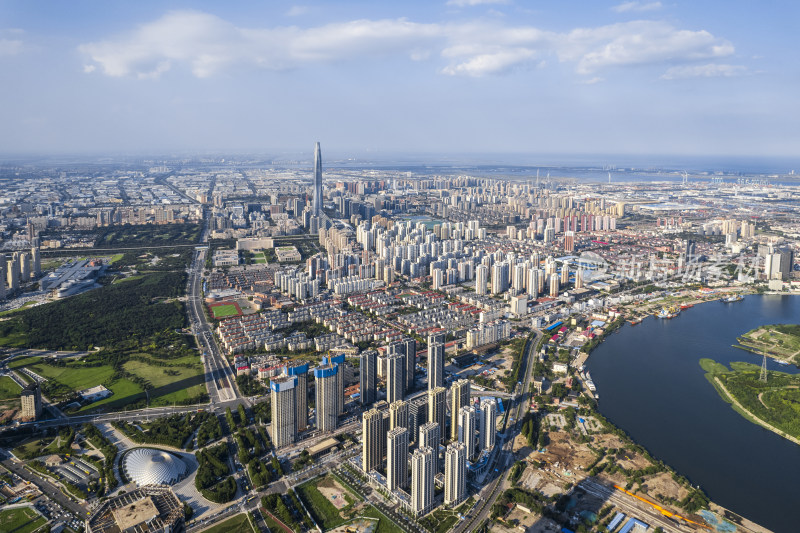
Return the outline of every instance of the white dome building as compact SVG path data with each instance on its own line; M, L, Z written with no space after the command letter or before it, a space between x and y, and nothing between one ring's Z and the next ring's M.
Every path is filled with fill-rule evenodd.
M184 477L188 469L186 464L182 459L175 455L165 451L149 448L138 448L130 451L123 457L123 467L125 475L139 486L152 485L171 485Z

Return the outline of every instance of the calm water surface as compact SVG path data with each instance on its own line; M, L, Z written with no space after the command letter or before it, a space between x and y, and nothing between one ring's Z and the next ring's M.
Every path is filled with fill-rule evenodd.
M684 311L675 319L663 320L650 317L637 326L626 325L600 345L586 363L600 394L599 411L653 454L703 488L712 500L776 532L800 532L800 446L745 420L723 401L706 379L698 363L700 358L708 357L725 364L736 360L761 365L760 357L732 347L737 336L760 325L775 323L800 323L800 296L747 296L744 301L734 303L710 302ZM796 373L797 368L778 365L770 360L768 369Z

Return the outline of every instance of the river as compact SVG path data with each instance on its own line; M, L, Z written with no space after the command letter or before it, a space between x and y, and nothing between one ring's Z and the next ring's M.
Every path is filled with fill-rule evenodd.
M798 323L800 319L800 296L750 295L743 301L728 304L718 301L697 305L671 320L648 318L636 326L626 325L608 338L592 352L587 364L600 396L599 411L653 454L685 476L694 484L699 484L713 501L776 532L800 532L800 509L797 486L800 481L800 446L746 420L725 403L706 379L698 361L706 356L724 364L734 361L745 361L760 365L761 357L731 346L739 335L761 325L776 323ZM796 373L796 367L779 365L769 360L768 369Z

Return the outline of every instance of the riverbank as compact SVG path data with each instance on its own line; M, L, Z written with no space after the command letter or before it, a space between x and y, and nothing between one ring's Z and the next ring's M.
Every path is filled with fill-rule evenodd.
M651 454L690 479L693 486L701 486L710 499L775 531L792 531L800 518L800 511L792 496L800 468L796 462L797 444L749 420L732 408L733 403L717 400L725 393L698 371L698 360L709 355L726 367L737 360L750 362L757 382L762 358L731 346L742 333L769 324L796 322L800 312L800 299L787 296L748 295L743 301L728 303L716 302L686 310L673 320L648 319L637 325L624 327L598 345L584 364L601 396L597 408L609 421L629 434L633 441L647 448ZM797 373L796 367L780 368L773 359L767 359L770 384L776 372ZM741 405L761 417L743 401ZM767 424L781 428L766 417ZM630 304L626 314L636 311ZM723 381L731 394L736 393Z
M710 359L700 359L700 365L706 372L705 376L723 400L732 405L733 409L749 421L763 427L800 446L800 438L781 429L778 425L792 427L800 426L800 417L795 416L792 406L783 403L794 403L794 396L800 395L800 377L776 372L769 372L767 382L760 382L760 368L746 363L732 363L733 371L725 366ZM780 416L784 422L776 425L756 414L755 409L746 407L742 402L762 407L768 411L775 410L774 416ZM722 380L730 381L740 393L741 401ZM791 397L785 398L786 393ZM765 399L766 394L771 395ZM781 412L776 411L782 407Z

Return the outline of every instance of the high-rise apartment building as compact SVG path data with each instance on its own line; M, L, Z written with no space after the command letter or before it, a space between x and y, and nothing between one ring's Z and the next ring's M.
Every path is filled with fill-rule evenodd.
M432 449L433 451L434 472L439 472L439 448L441 441L441 429L438 423L433 422L429 422L419 426L418 439L418 448L428 447Z
M377 375L378 355L376 350L367 350L361 353L359 366L360 374L360 399L362 407L370 405L376 401Z
M455 507L461 503L466 496L466 481L467 477L466 466L466 448L464 444L460 442L450 443L445 452L445 485L444 504L449 507Z
M291 444L295 441L297 431L296 422L296 391L298 379L293 376L281 376L270 380L271 402L271 408L272 418L271 423L273 444L278 449Z
M338 367L333 365L328 364L314 368L315 386L316 410L316 421L317 429L323 432L333 431L337 428L339 409L339 404L338 395L341 393L337 379L337 373Z
M489 269L486 265L477 265L476 272L476 280L475 291L477 295L486 295L488 291L488 287Z
M496 428L497 404L496 400L487 398L481 401L480 408L480 437L479 442L480 450L490 450L494 448L496 437Z
M405 368L406 364L405 355L397 354L387 358L387 369L386 388L387 400L390 404L403 399L405 386Z
M391 430L400 427L408 428L408 413L409 411L407 402L399 400L389 404L389 429Z
M416 339L406 339L402 342L404 343L406 362L406 382L405 386L406 394L410 393L415 387L416 359Z
M42 409L41 394L39 386L37 382L33 382L24 387L21 393L21 416L23 420L28 421L37 420L41 415Z
M431 390L435 388L444 386L445 339L443 334L428 335L428 389Z
M387 488L392 491L398 488L403 488L407 486L408 478L408 466L409 444L408 430L404 427L397 427L388 432L387 439Z
M459 409L458 424L458 441L465 444L467 457L468 459L472 459L475 454L475 434L477 418L477 412L474 406L466 406Z
M412 511L416 516L420 516L428 512L432 507L434 500L434 476L435 474L433 462L434 450L427 446L418 448L411 457L412 469L411 506Z
M440 438L442 442L445 440L446 416L446 400L447 390L443 387L436 387L436 388L428 391L428 421L438 424L440 428Z
M287 365L286 370L286 374L297 379L294 389L295 401L295 416L296 432L304 431L308 426L308 374L309 366L307 362L301 361L290 361Z
M450 440L458 440L458 427L459 413L462 407L470 405L470 381L466 379L460 379L452 383L450 390L451 426Z
M385 449L387 430L384 420L383 413L376 408L374 408L363 413L362 418L362 469L367 473L382 466L384 457L386 453Z

